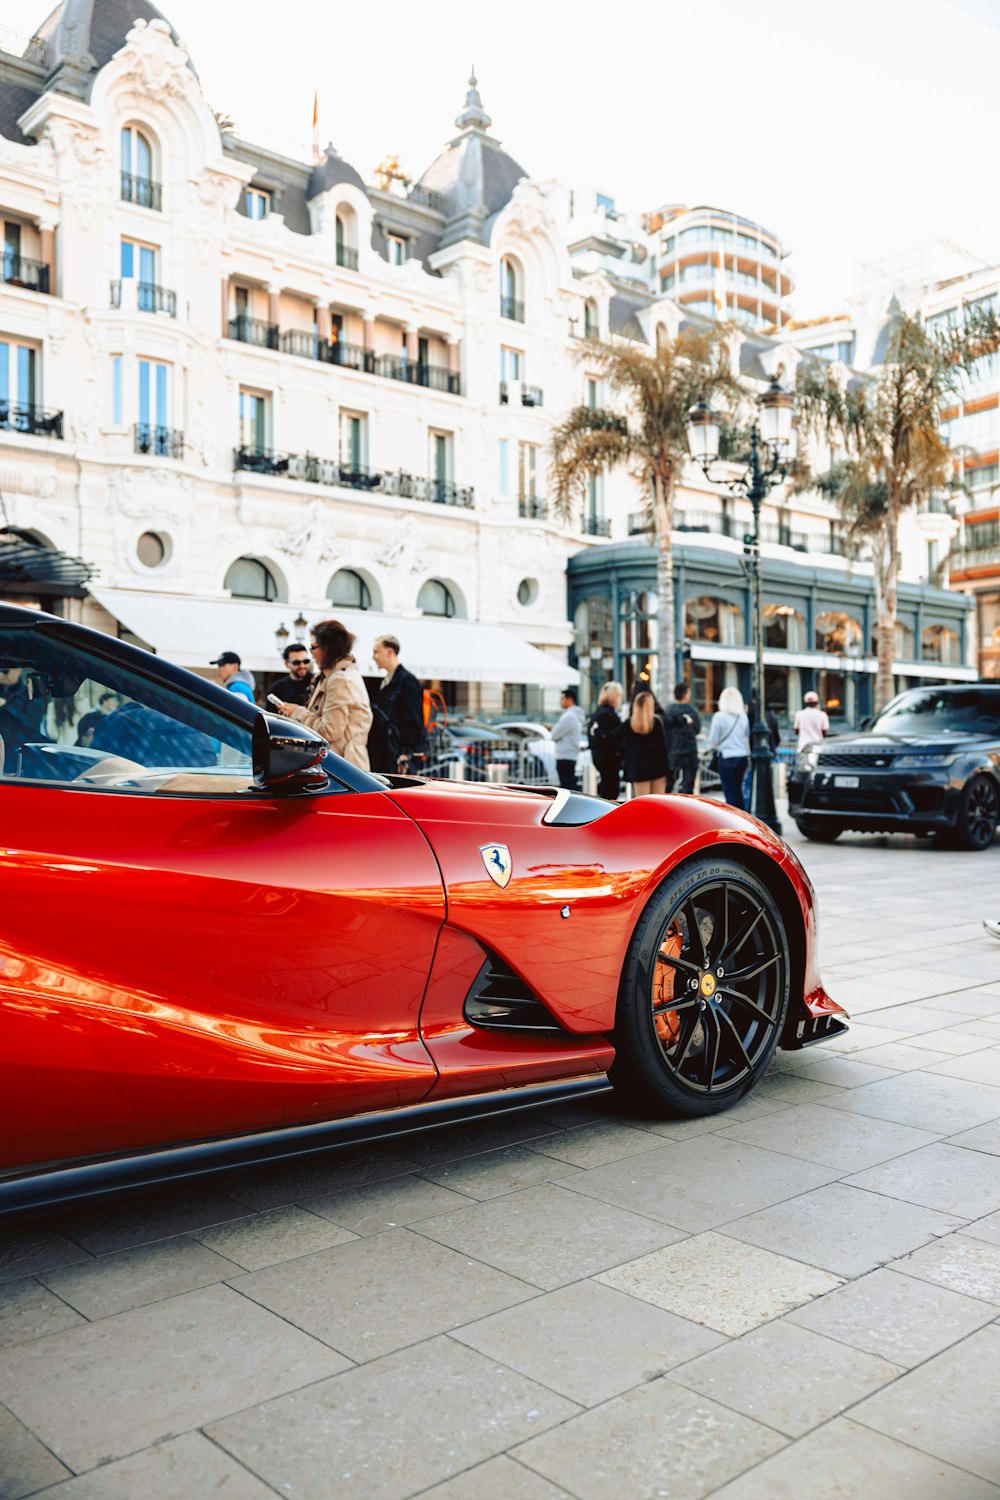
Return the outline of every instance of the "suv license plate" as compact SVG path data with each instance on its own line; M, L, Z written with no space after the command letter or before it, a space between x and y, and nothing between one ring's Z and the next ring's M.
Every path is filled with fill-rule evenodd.
M834 778L834 786L842 788L859 788L859 776L841 775L836 775Z

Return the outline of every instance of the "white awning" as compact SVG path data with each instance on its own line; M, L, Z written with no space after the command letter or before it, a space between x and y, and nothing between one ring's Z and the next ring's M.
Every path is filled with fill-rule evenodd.
M401 661L419 677L453 681L560 686L579 682L579 672L501 626L455 619L393 616L372 611L347 610L330 604L326 609L301 609L294 604L212 599L91 586L88 592L126 629L166 659L186 667L203 669L225 649L239 653L243 666L255 672L277 671L282 667L275 633L281 624L294 633L294 619L301 614L310 625L333 615L358 637L354 652L363 673L377 675L370 653L376 636L393 633L401 642Z

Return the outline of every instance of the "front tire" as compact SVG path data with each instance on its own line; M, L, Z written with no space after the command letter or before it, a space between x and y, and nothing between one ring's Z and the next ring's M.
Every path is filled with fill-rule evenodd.
M751 1089L774 1053L788 1012L791 968L786 932L776 903L762 881L737 862L704 856L666 880L650 901L634 933L626 958L616 1020L616 1057L610 1076L626 1107L685 1117L708 1116L728 1108Z
M841 825L821 819L803 817L795 820L800 833L811 841L826 843L833 843L844 830Z
M1000 817L1000 793L991 777L982 774L971 777L963 790L954 830L954 841L959 848L972 851L981 851L990 848L994 842Z

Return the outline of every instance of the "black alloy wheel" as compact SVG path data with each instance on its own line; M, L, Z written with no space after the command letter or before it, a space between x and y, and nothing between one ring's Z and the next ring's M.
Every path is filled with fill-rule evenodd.
M973 776L964 788L954 829L955 840L961 848L973 851L982 851L991 847L995 840L1000 813L1000 793L994 780L989 775L979 774Z
M742 1097L765 1069L779 1040L789 1005L790 961L786 934L776 903L763 882L737 862L705 857L685 867L662 885L645 910L630 944L619 1001L615 1038L617 1053L610 1077L628 1105L681 1116L707 1116L725 1109Z
M830 843L834 842L844 830L842 825L822 818L818 819L806 816L795 820L799 831L808 839L815 842Z

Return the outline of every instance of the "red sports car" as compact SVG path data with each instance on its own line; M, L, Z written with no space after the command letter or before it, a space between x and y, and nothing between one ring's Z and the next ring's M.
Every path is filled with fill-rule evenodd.
M308 730L132 646L32 610L0 607L0 1212L377 1136L608 1088L610 1079L628 1108L696 1116L724 1110L751 1089L777 1046L796 1049L844 1030L843 1012L824 992L814 965L815 923L812 887L791 850L746 814L696 798L653 797L620 805L555 789L484 786L367 774L338 759Z

